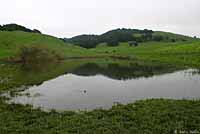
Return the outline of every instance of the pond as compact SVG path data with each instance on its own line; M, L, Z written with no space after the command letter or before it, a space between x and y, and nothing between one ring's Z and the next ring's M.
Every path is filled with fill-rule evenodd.
M49 79L39 84L30 86L27 90L19 92L17 96L12 97L9 103L13 102L23 104L30 104L36 107L40 107L46 109L55 109L59 111L66 110L90 110L98 108L102 108L106 109L110 108L115 104L121 103L124 104L131 103L137 100L152 98L186 99L198 99L200 96L200 79L199 70L191 69L176 71L168 68L163 70L163 68L156 66L148 68L147 66L143 66L139 64L131 63L127 64L130 66L122 66L116 63L110 63L103 66L96 63L86 62L60 75L55 78Z

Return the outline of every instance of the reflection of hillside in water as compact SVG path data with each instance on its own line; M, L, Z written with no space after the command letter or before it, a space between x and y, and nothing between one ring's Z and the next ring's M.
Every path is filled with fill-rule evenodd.
M175 69L169 67L159 66L150 66L140 65L136 63L130 63L130 65L128 66L123 66L116 63L112 63L107 65L108 66L101 66L95 63L87 63L75 69L70 73L72 73L77 75L88 76L92 76L100 74L108 77L113 79L122 80L133 79L141 77L150 77L154 75L159 74L168 73L174 71Z
M10 64L0 65L0 89L2 90L6 90L11 88L15 88L23 86L41 85L44 81L47 81L55 78L64 74L72 73L78 75L86 76L103 75L113 79L121 80L134 79L141 77L151 77L151 76L160 74L169 73L174 71L178 69L174 67L167 65L162 65L158 64L134 61L118 60L93 60L89 61L85 60L70 60L68 61L64 61L60 63L52 64L51 63L47 64L28 65L14 64L16 65Z

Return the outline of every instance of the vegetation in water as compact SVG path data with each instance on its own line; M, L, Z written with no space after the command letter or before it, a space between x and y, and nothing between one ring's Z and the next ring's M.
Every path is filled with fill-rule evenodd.
M25 106L17 104L6 104L4 99L0 97L0 132L3 134L25 134L29 133L34 134L75 134L73 133L82 134L142 134L146 133L151 134L159 133L166 134L185 131L188 132L200 132L200 101L196 100L174 100L154 99L150 100L138 101L134 103L126 105L117 105L108 110L103 110L99 109L91 111L85 112L76 112L68 111L59 113L53 110L49 112L45 112L38 109L34 109L28 105Z

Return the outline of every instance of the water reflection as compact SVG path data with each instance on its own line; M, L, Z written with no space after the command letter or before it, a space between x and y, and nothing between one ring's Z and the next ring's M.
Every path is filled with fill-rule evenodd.
M61 63L53 64L49 64L27 65L8 65L0 66L0 91L5 90L7 90L13 88L17 88L23 86L27 86L40 85L45 81L47 81L57 77L61 75L70 73L83 76L92 76L100 74L116 80L122 80L133 79L143 77L150 77L154 75L172 72L178 69L178 68L172 66L159 64L155 64L144 62L124 60L97 59L99 60L69 60Z
M71 60L56 64L41 65L33 66L11 65L0 66L0 91L10 89L17 91L17 94L12 94L11 102L26 104L31 104L36 107L42 107L46 109L69 110L103 108L110 108L115 103L128 103L139 99L154 98L172 98L176 99L189 98L200 98L200 71L192 69L183 71L173 72L181 69L170 65L143 62L139 61L117 60L100 59L98 60Z
M193 70L186 70L167 74L145 78L134 79L124 80L117 80L106 77L102 75L88 76L81 76L73 74L68 74L64 75L52 80L44 82L42 85L32 87L21 93L24 94L29 94L29 97L25 96L19 96L12 98L12 102L26 104L31 104L36 107L42 107L46 109L69 110L76 110L80 109L83 110L87 109L104 108L109 108L115 103L122 103L124 104L132 102L136 100L151 98L158 98L189 99L200 98L200 89L199 91L200 83L200 75L190 75Z
M138 78L143 77L150 77L157 74L161 74L171 72L175 70L176 69L171 67L157 66L150 66L138 64L137 62L132 62L127 65L128 66L123 66L119 64L115 63L111 63L104 66L103 67L95 63L87 63L77 68L76 68L71 72L70 73L82 76L94 76L99 74L102 75L106 76L113 79L120 80L125 80Z

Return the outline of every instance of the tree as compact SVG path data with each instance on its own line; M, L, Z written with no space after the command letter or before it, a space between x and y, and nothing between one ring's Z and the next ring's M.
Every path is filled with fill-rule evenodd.
M171 42L176 42L176 40L175 39L171 39Z
M159 35L154 35L153 38L154 41L162 41L164 39L163 36Z
M153 31L152 30L144 29L144 31L143 36L142 36L145 41L153 40L152 39L153 36L152 35Z
M34 34L35 33L37 33L41 34L41 32L39 30L35 29L33 29Z
M19 57L20 61L24 64L36 64L43 63L51 61L51 62L56 61L62 58L61 57L61 56L56 53L55 51L51 51L47 48L39 46L35 46L36 45L32 46L23 46L20 48Z
M136 41L130 41L129 44L129 46L133 46L137 47L138 46L138 42Z

